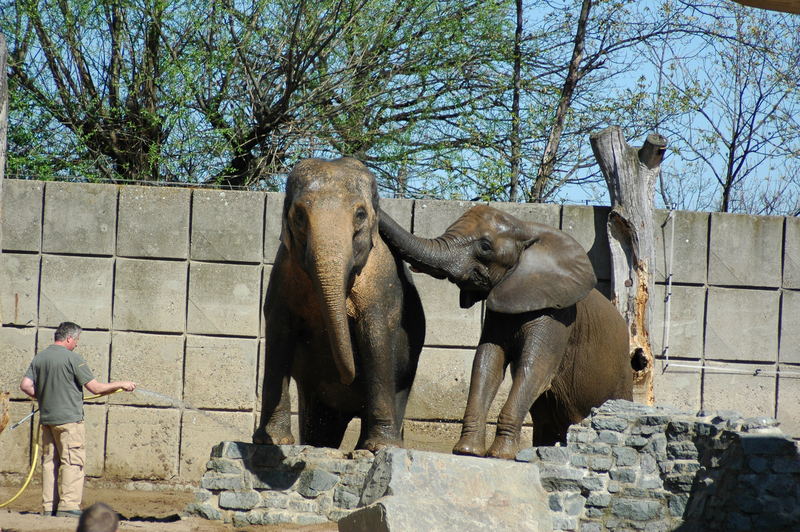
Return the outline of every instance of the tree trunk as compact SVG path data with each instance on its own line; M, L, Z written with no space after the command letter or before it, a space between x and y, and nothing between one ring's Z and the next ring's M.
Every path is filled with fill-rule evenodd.
M631 361L634 368L634 400L652 405L654 400L653 385L653 355L649 337L652 303L649 297L652 293L655 258L653 209L654 190L666 147L666 139L658 134L650 134L641 148L637 150L628 145L619 127L614 126L590 135L591 146L608 186L612 206L607 226L612 262L611 288L612 300L628 323L631 343Z
M511 176L509 190L509 201L516 202L518 198L518 187L521 170L521 125L520 104L521 82L521 44L523 36L523 7L522 0L516 0L516 28L514 42L513 76L512 87L511 146Z
M6 163L6 144L8 125L8 94L7 71L7 51L6 42L4 36L0 33L0 264L2 264L2 252L3 246L2 229L3 209L2 205L3 195L4 172ZM0 323L2 323L1 308L0 310Z
M552 177L568 111L569 111L574 93L584 73L580 68L584 55L586 31L589 20L589 15L592 5L592 0L583 0L580 14L578 18L573 50L566 77L562 87L553 122L530 195L530 201L539 203L543 202L547 193L546 188Z

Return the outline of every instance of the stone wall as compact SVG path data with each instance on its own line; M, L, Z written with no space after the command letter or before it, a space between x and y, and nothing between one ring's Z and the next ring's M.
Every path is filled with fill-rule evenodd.
M263 446L225 442L215 447L195 503L186 510L191 513L238 524L310 523L337 520L341 531L464 530L580 530L584 532L610 530L675 531L797 530L800 525L800 453L794 441L775 428L774 418L744 418L732 412L703 412L698 416L666 407L651 407L620 400L607 402L583 422L570 428L566 446L529 448L518 453L517 463L400 449L383 450L374 457L362 451L350 456L340 451L296 446Z
M259 416L263 349L261 304L278 243L282 194L269 193L8 180L4 181L2 263L0 267L0 356L3 361L0 390L12 391L11 414L14 421L30 411L30 404L18 389L19 379L36 351L51 343L54 326L66 319L84 326L79 349L100 380L133 379L141 386L134 394L121 393L86 405L86 421L91 435L86 471L94 477L180 482L200 479L211 447L222 439L248 441ZM655 373L656 402L676 405L683 410L726 409L778 418L785 432L800 437L800 239L800 219L659 211L656 219L658 251L652 337L656 354L669 344L670 366L661 355ZM459 309L456 286L415 273L428 324L425 346L408 408L405 433L409 448L448 451L458 438L474 349L478 340L483 308ZM609 274L605 224L608 208L560 205L496 204L520 218L549 224L571 233L588 251L604 290ZM436 236L472 204L468 202L382 200L382 206L404 226L423 236ZM31 424L0 436L1 473L21 474L28 469ZM668 314L663 297L669 271L673 285ZM506 381L489 416L495 417L510 385ZM664 342L664 315L669 315L670 341ZM344 446L353 445L357 428L355 422Z

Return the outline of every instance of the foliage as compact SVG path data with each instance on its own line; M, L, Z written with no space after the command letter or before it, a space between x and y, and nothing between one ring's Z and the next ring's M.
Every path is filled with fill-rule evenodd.
M9 53L10 120L7 176L22 178L176 182L280 190L287 170L302 157L352 155L364 161L377 173L384 196L561 202L578 198L602 200L606 194L588 140L589 133L618 124L632 141L654 130L666 135L672 153L663 166L658 198L668 205L775 214L798 211L798 90L799 19L725 3L702 4L680 0L458 0L454 1L322 0L222 0L218 2L147 0L0 0L0 30L8 37Z

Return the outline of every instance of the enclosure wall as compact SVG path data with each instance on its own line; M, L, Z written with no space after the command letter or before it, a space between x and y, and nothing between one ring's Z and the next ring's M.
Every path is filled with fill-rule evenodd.
M51 343L54 329L62 320L77 321L84 329L78 350L89 362L98 380L130 379L139 383L139 390L87 403L88 475L107 478L194 481L201 476L212 445L222 440L249 441L259 414L263 365L263 317L260 311L281 228L282 194L270 193L5 180L3 194L3 251L0 269L0 391L10 390L12 423L30 411L31 404L18 389L19 381L34 354ZM736 410L747 416L777 416L785 433L800 437L800 230L800 219L660 210L656 215L657 263L651 334L657 360L654 374L656 403L668 403L694 413L699 409ZM457 440L468 388L472 355L479 338L483 308L459 309L456 286L415 273L428 324L425 345L407 413L405 434L408 447L447 451ZM605 224L609 208L527 204L494 204L520 218L557 226L575 237L588 250L603 290L608 291L609 258ZM436 236L470 206L469 202L382 200L383 209L420 236ZM0 473L20 473L28 470L31 424L0 434ZM495 419L510 382L505 382L490 416ZM665 296L670 272L672 284L668 305Z

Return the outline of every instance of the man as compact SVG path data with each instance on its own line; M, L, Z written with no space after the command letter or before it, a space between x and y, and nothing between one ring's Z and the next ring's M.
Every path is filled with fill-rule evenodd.
M136 387L135 382L125 381L102 383L96 381L85 360L73 350L78 346L81 328L73 322L63 322L55 331L53 344L35 355L20 384L20 389L30 397L37 399L39 406L43 453L42 460L42 491L43 515L53 515L79 517L84 481L85 437L83 402L83 387L93 394L104 395L118 390L133 391Z

